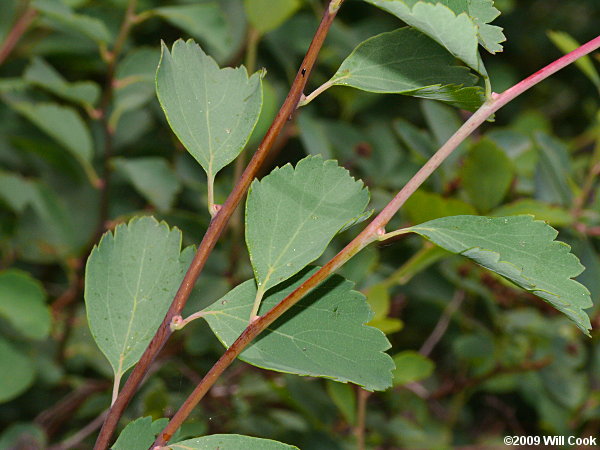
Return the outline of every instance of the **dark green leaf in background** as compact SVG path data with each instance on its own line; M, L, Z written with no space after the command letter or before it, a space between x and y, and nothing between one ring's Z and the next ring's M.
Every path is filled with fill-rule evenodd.
M261 35L277 28L284 22L294 14L301 5L302 0L279 0L275 1L269 0L244 0L244 5L249 22Z
M32 4L34 8L56 25L59 28L66 27L79 33L98 43L106 44L112 42L112 37L105 24L100 20L96 18L76 13L68 6L63 2L56 0L34 0Z
M93 107L100 96L100 88L96 83L89 81L74 82L70 83L55 69L49 64L41 58L34 58L23 74L24 79L30 83L39 86L64 99L75 102L87 107Z
M181 185L173 170L165 159L158 157L143 157L133 159L118 158L112 159L116 169L120 171L126 176L136 189L143 196L160 211L168 211L172 206L177 194L181 189Z
M51 324L51 317L49 309L46 303L46 295L41 283L25 272L13 269L0 272L0 316L6 320L22 335L30 339L44 339L49 335Z
M462 169L462 185L472 204L480 211L484 213L499 205L507 194L514 176L514 167L512 162L504 152L492 140L482 139L471 148L464 161Z
M35 375L35 367L32 360L22 352L13 347L9 342L0 337L0 403L8 401L16 397L25 391L33 382Z
M331 378L340 382L350 382L363 386L368 390L384 390L391 385L391 372L393 365L390 357L384 352L390 345L382 331L364 324L371 320L372 314L363 294L352 290L354 284L334 274L316 288L273 324L241 354L240 359L256 366L283 372ZM255 281L249 280L235 288L204 311L204 317L216 335L226 346L230 346L246 327L257 291ZM264 314L309 278L317 269L311 269L267 293L261 305L260 313Z
M589 291L584 286L572 279L581 273L584 269L576 256L570 253L570 246L555 240L558 232L543 222L534 220L531 216L500 217L496 218L473 216L453 216L434 220L408 229L425 237L444 249L467 257L510 280L518 286L542 298L567 316L585 333L589 335L590 319L583 310L592 306Z
M349 86L367 91L381 93L395 93L439 100L465 109L474 110L484 102L483 90L478 87L472 87L477 80L465 66L456 65L451 54L426 35L414 29L406 27L391 32L379 34L361 43L346 59L328 84Z

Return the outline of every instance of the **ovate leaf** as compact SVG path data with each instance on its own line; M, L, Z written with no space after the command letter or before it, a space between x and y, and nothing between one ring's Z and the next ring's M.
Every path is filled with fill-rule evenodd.
M163 43L161 60L157 73L157 92L159 100L171 127L184 146L202 166L211 180L216 173L236 158L248 140L257 122L261 109L262 93L259 73L256 73L249 78L244 67L219 69L214 60L205 54L201 48L191 40L186 42L179 40L174 45L171 53Z
M465 13L458 14L442 2L433 3L411 0L364 0L396 16L409 25L427 35L444 47L451 53L477 72L487 77L486 71L478 51L478 27L474 19Z
M66 27L84 35L98 43L108 43L113 39L105 24L100 20L89 16L76 13L69 7L60 1L56 0L34 0L33 7L43 15L61 27Z
M13 269L0 272L0 316L6 320L22 335L31 339L43 339L47 337L50 331L51 323L51 317L49 309L46 303L46 295L41 283L25 272Z
M301 0L279 0L275 2L271 0L244 0L244 5L249 22L259 33L264 34L277 28L296 12L301 5Z
M19 100L13 101L9 99L9 103L12 107L60 144L81 164L92 184L97 184L98 178L92 165L93 147L91 135L87 126L75 109L52 103L33 103Z
M487 212L501 203L509 189L514 175L514 167L512 162L502 149L489 139L483 139L472 147L465 159L462 171L462 184L473 205L481 212Z
M483 90L479 87L472 87L477 80L466 67L456 64L455 59L447 50L426 35L414 29L406 27L390 32L380 34L364 41L349 55L328 83L335 85L344 85L371 92L400 94L439 100L465 109L476 110L484 100Z
M45 61L40 58L34 58L25 71L24 76L25 80L31 83L41 87L58 96L64 99L78 103L91 108L99 98L100 94L100 88L96 83L89 81L75 82L71 83L64 79L61 74Z
M298 450L298 447L285 444L277 441L247 436L232 434L216 434L187 440L168 445L171 450L237 450L242 449L253 450Z
M321 255L331 240L346 224L362 214L369 200L369 194L363 183L352 178L346 169L339 166L332 160L325 161L319 156L309 157L298 162L295 168L288 164L273 171L260 181L255 180L249 191L246 207L246 239L256 280L262 292L294 275Z
M301 300L271 326L241 354L240 359L256 366L282 372L331 378L340 382L350 382L363 386L368 390L383 390L391 385L391 372L393 365L390 357L384 351L391 346L383 333L378 329L365 325L373 316L362 294L353 290L353 283L334 274ZM230 346L246 327L257 291L254 281L249 280L235 288L205 310L205 318L214 332L225 346ZM265 313L299 286L317 270L311 269L268 292L261 305L260 314Z
M159 210L166 211L170 209L181 186L174 172L165 159L158 157L144 157L135 159L115 158L113 161L115 167L125 175L137 190L142 195Z
M434 220L408 229L425 237L441 247L453 253L460 254L501 275L522 288L542 298L567 316L586 334L591 327L589 318L583 310L592 306L590 293L584 286L572 279L581 273L584 269L576 256L571 253L569 245L554 240L559 233L544 222L536 221L530 216L500 217L496 218L473 216L453 216Z
M94 248L87 262L85 282L85 298L88 320L92 334L96 342L111 364L117 379L138 360L160 324L189 265L190 251L181 252L181 232L176 229L171 230L164 222L158 223L153 217L142 217L118 226L113 233L109 232L104 235L98 246Z
M16 397L22 393L32 384L35 374L35 370L33 362L29 357L15 348L8 342L0 337L0 403L8 401Z
M111 450L146 450L151 446L160 430L168 423L168 419L158 419L153 422L152 417L147 416L139 418L129 423L123 430L116 441L111 448Z
M396 367L394 371L394 385L404 385L410 383L417 382L429 377L433 373L435 365L430 359L414 351L408 350L397 354L393 358Z

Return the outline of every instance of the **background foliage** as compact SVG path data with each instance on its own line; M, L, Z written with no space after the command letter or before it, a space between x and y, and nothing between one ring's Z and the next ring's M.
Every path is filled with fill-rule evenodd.
M100 232L138 215L151 214L182 230L183 248L197 243L208 225L206 175L171 132L154 93L161 38L169 47L179 37L196 39L222 66L246 64L250 73L265 66L262 113L245 153L253 151L285 95L319 20L322 6L318 0L281 0L277 9L268 1L140 1L137 11L141 20L134 25L114 62L108 52L115 44L127 5L126 0L36 0L31 4L39 12L0 70L0 425L0 448L91 447L99 416L110 402L112 368L89 335L82 295L83 266ZM371 323L387 333L396 367L393 389L375 394L330 381L268 372L238 361L214 387L182 431L182 438L208 433L239 433L275 439L304 448L353 448L358 433L373 448L499 443L503 435L600 434L600 344L596 329L589 340L571 322L542 301L463 259L442 252L414 236L367 248L339 271L366 295L375 315ZM510 215L528 212L554 226L587 268L577 279L590 289L595 307L587 311L595 328L599 328L600 264L597 253L600 233L600 200L592 173L600 147L598 87L573 66L552 77L499 112L495 120L467 142L403 208L393 225L412 225L454 214ZM464 119L465 113L436 102L395 95L379 95L335 85L300 112L285 130L263 172L313 153L336 159L371 189L371 207L378 211ZM502 54L483 56L496 93L561 55L547 31L560 29L583 43L596 35L600 6L593 0L575 2L502 0L495 3L503 14L496 21L507 37ZM203 321L195 321L173 337L161 355L155 371L127 411L123 424L142 416L162 417L170 415L224 349ZM398 28L400 21L362 1L347 1L336 20L308 85L313 89L330 79L357 44L376 34ZM186 309L189 314L209 304L254 274L245 248L241 215L237 215L210 260ZM222 203L244 164L237 162L220 170L215 183L214 202ZM26 9L25 1L7 0L0 16L0 42ZM325 262L357 232L348 230L335 238L320 260ZM91 438L76 434L90 423Z

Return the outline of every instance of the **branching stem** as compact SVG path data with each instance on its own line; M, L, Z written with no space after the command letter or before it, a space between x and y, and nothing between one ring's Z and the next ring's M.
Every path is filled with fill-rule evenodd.
M344 0L333 0L337 7L333 14L328 8L324 13L322 20L315 34L286 99L254 155L219 212L212 220L200 244L193 260L162 323L123 387L111 409L101 430L94 448L96 450L103 450L107 449L120 417L144 378L150 366L171 334L171 322L174 316L181 314L194 285L204 266L208 257L240 201L258 172L280 132L296 108L316 59L337 12Z
M557 60L500 94L494 94L471 116L425 164L357 237L301 285L264 315L251 322L209 371L182 405L165 428L158 436L152 448L160 448L164 446L224 371L258 335L314 288L368 244L378 240L381 231L405 202L458 146L477 128L499 109L515 98L541 81L585 55L600 47L600 35L582 46Z

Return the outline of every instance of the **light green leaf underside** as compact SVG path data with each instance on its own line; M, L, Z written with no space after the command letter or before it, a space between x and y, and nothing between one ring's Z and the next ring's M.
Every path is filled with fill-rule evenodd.
M129 180L138 192L143 196L160 211L166 211L170 209L181 186L173 170L164 158L156 157L143 157L134 159L116 158L112 160L117 170L121 171Z
M570 226L575 219L567 209L554 205L549 204L533 199L520 199L511 203L505 204L491 211L489 215L498 216L524 215L526 214L534 216L538 220L542 220L546 222L550 225L559 227L564 226Z
M240 355L241 359L258 367L294 374L326 377L341 382L350 382L363 386L368 390L383 390L391 385L391 371L393 367L391 359L385 352L390 346L384 334L378 329L365 325L373 316L362 293L352 290L354 284L337 275L333 275L305 297L272 325ZM205 318L213 331L225 346L230 346L246 327L257 290L253 279L238 286L205 310ZM260 314L264 314L312 275L316 268L298 275L281 286L267 293L261 305Z
M174 45L171 53L163 43L161 60L157 73L157 92L159 100L171 127L181 142L211 177L236 158L246 144L259 117L262 101L262 93L260 77L257 72L249 78L244 67L220 69L213 59L206 55L198 45L191 40L186 42L179 40Z
M363 42L347 57L329 82L335 85L344 85L371 92L386 93L394 93L438 100L466 109L473 110L479 107L484 101L483 89L474 85L476 78L466 67L457 65L454 57L441 46L424 34L414 29L406 27L390 32L382 33Z
M541 221L536 221L530 216L520 216L504 217L454 216L434 220L408 229L425 237L444 249L467 257L510 280L520 287L542 298L567 316L586 334L591 327L589 318L583 310L592 306L590 293L583 285L572 279L581 273L584 269L576 256L571 253L569 245L554 240L558 233L553 228Z
M123 430L116 441L111 448L111 450L147 450L153 443L157 434L167 425L169 419L163 418L152 421L152 417L141 417L129 423Z
M64 79L61 74L44 60L36 57L32 61L25 71L24 78L28 82L41 87L58 96L66 100L78 103L84 106L92 107L97 101L100 95L100 88L96 83L89 81L75 82L71 83Z
M0 403L11 400L22 393L32 384L35 374L34 364L26 355L15 348L7 341L0 337Z
M285 444L277 441L246 436L233 434L216 434L182 441L174 444L170 444L169 448L173 450L238 450L242 449L249 450L298 450L298 447Z
M347 170L337 165L336 161L330 160L325 161L319 156L310 156L300 161L294 168L289 164L274 170L260 181L254 181L250 189L246 205L246 240L256 280L263 292L292 276L321 255L333 237L347 224L362 214L369 200L369 194L363 183L352 178Z
M54 0L35 0L32 6L44 16L62 26L69 28L86 36L96 42L101 43L109 43L113 38L104 23L100 20L89 16L76 13L69 7L60 1Z
M162 320L190 262L191 252L187 250L180 254L181 244L181 232L176 229L171 230L164 222L159 223L152 217L142 217L118 226L115 231L106 233L98 246L94 248L87 262L85 282L85 298L88 321L94 339L111 364L117 378L137 362Z
M91 163L93 156L93 145L90 131L75 109L52 103L33 103L20 100L16 100L6 97L10 106L29 120L41 130L47 134L66 149L81 164L92 184L96 184L98 178Z
M427 35L444 47L451 53L481 75L487 77L486 71L478 51L478 28L476 23L467 13L457 14L450 8L441 2L435 4L421 1L409 0L364 0L396 16L406 23Z
M278 0L274 2L273 0L244 0L244 5L247 17L250 23L259 33L264 34L277 28L284 23L287 19L293 15L302 4L301 0Z
M49 334L52 320L49 309L46 303L46 296L42 284L25 272L13 269L0 272L0 316L6 320L22 335L31 339L45 339Z

